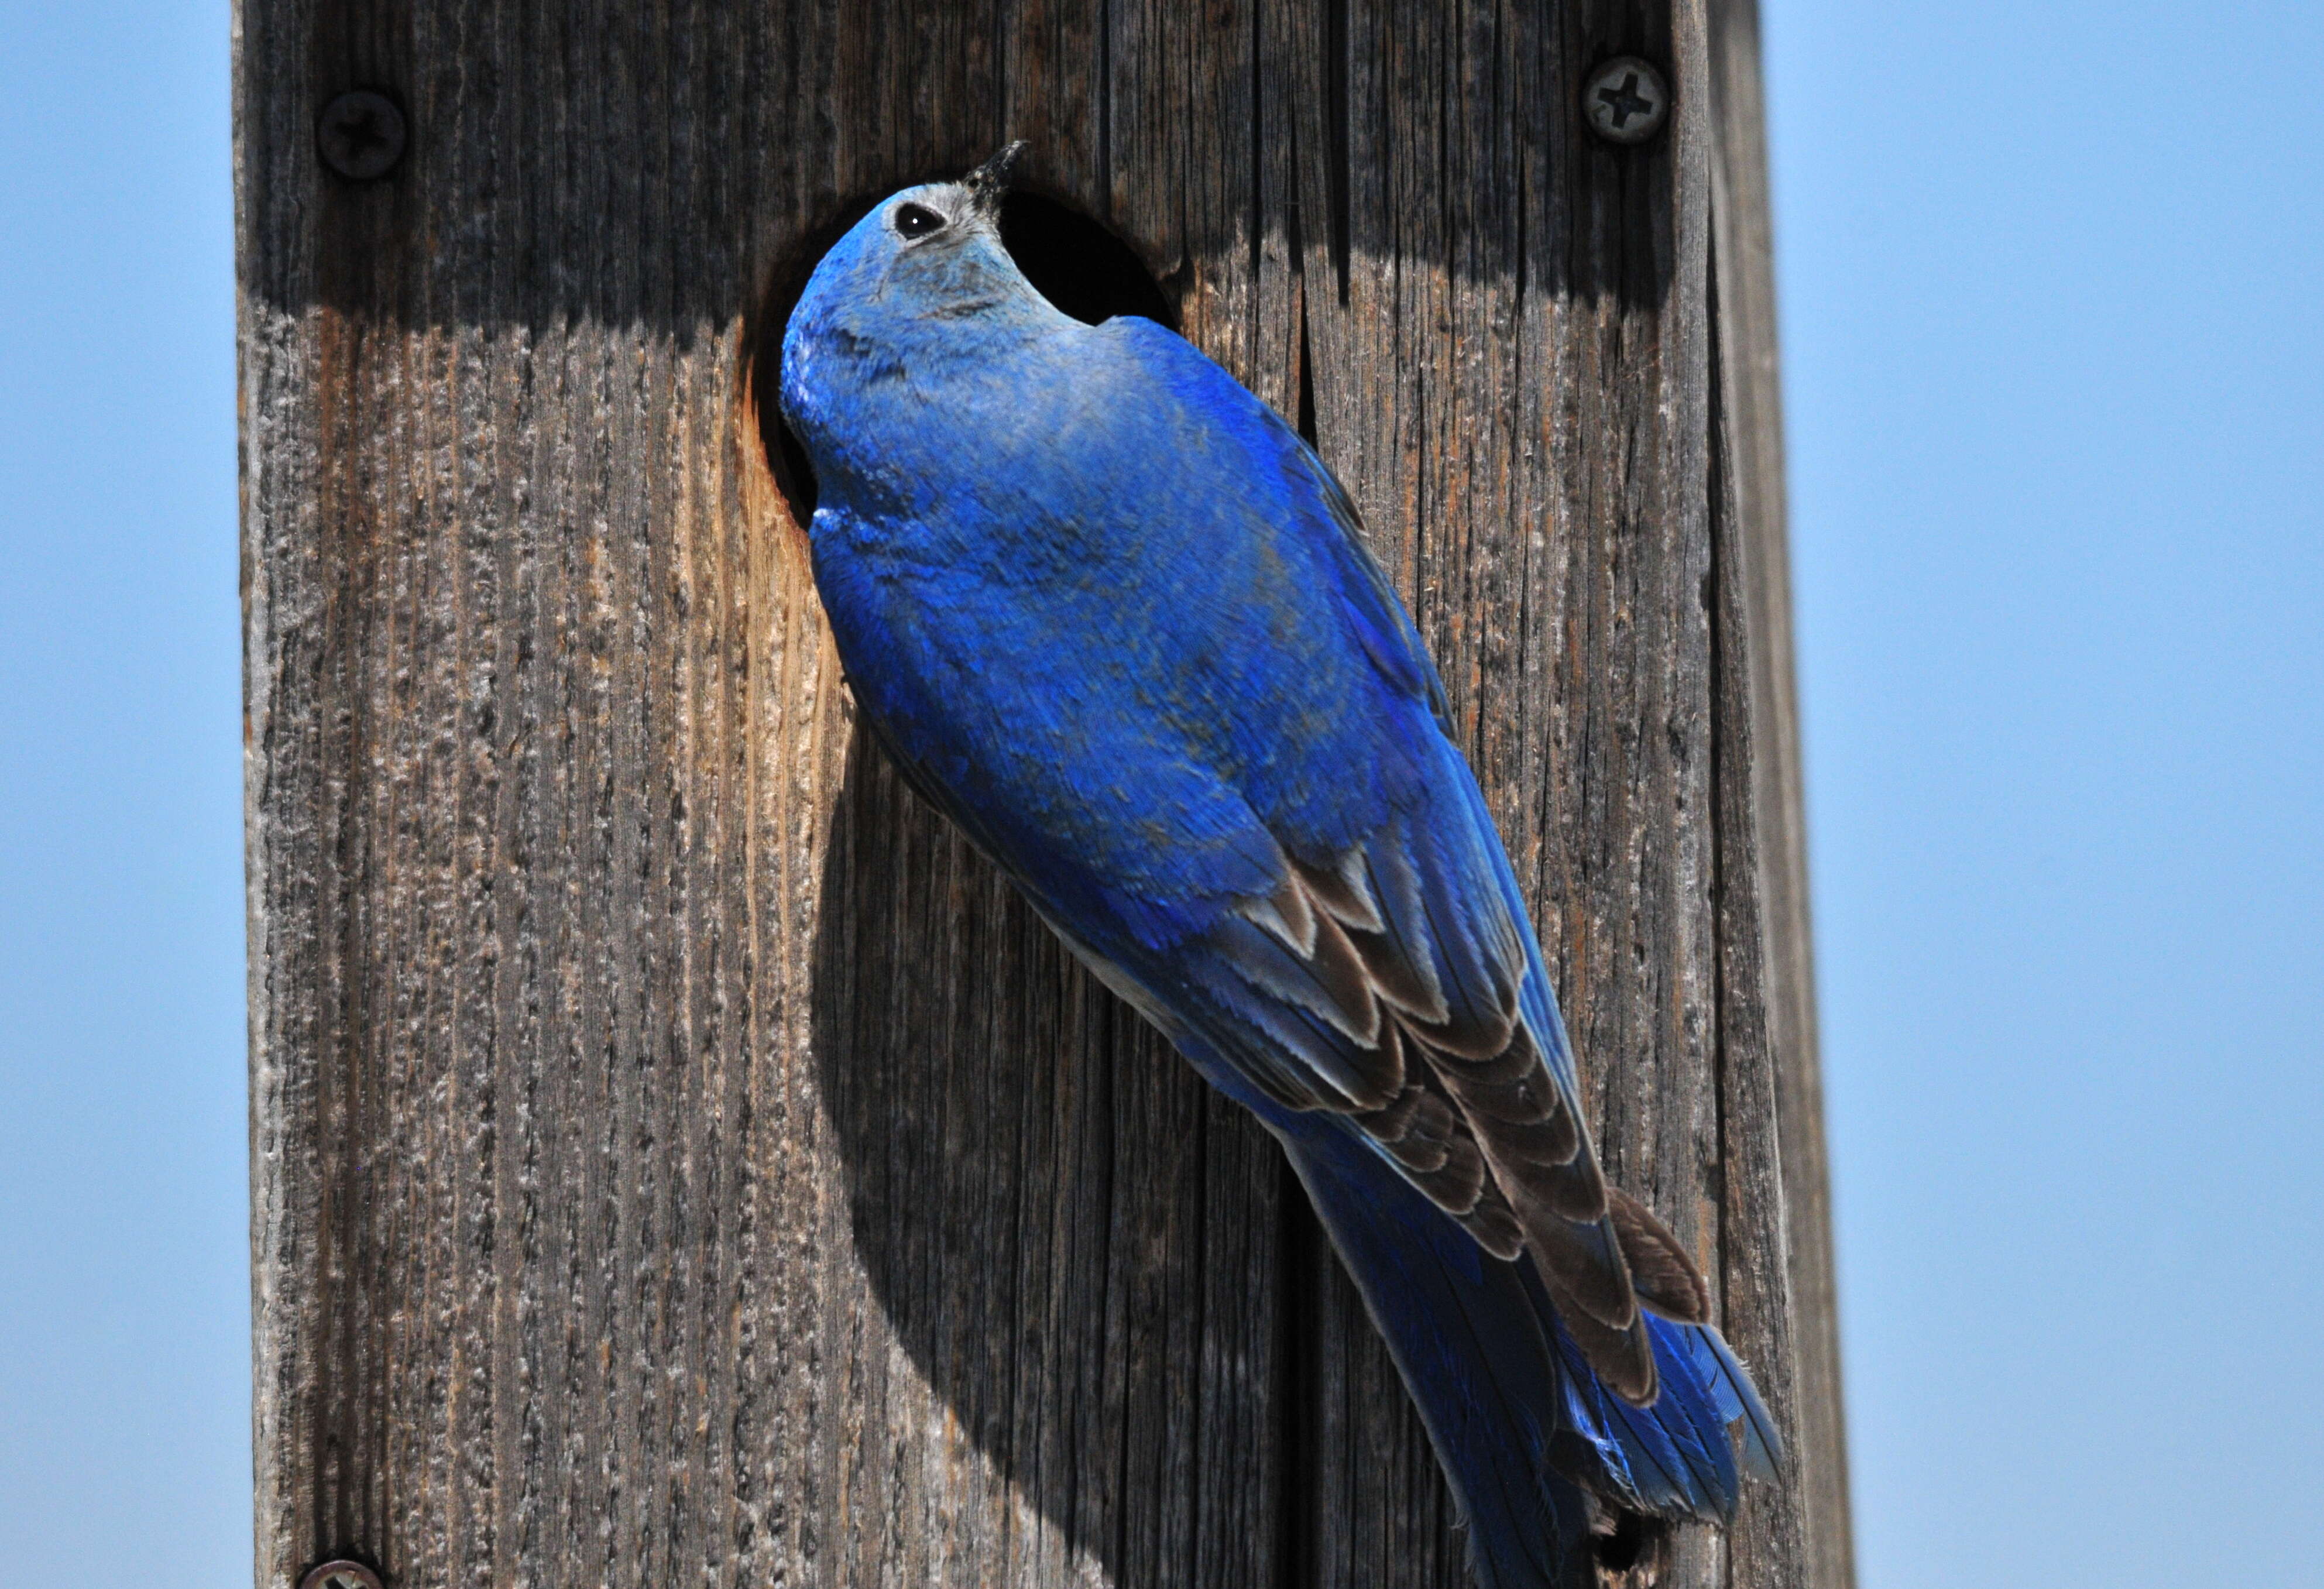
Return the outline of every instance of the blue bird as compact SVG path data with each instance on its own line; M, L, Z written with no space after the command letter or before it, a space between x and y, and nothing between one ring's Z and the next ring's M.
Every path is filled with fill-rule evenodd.
M1448 721L1443 691L1410 617L1362 545L1354 507L1319 458L1278 416L1172 331L1132 316L1090 327L1054 309L1011 263L997 228L1015 145L958 183L912 187L880 204L820 261L785 329L780 404L814 467L813 571L862 717L910 784L1001 867L1070 949L1280 1141L1400 1367L1466 1522L1472 1570L1484 1589L1533 1589L1571 1580L1590 1536L1585 1489L1618 1510L1725 1520L1737 1504L1740 1465L1771 1477L1780 1447L1766 1408L1709 1318L1708 1289L1683 1247L1646 1209L1603 1179L1582 1118L1573 1058L1512 871Z

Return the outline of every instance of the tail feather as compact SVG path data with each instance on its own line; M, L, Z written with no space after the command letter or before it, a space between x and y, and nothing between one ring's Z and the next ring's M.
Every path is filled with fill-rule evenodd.
M1755 1477L1774 1483L1784 1447L1771 1414L1762 1401L1749 1376L1717 1330L1705 1326L1690 1334L1690 1344L1704 1380L1715 1387L1724 1421L1740 1425L1745 1467Z
M1687 1336L1708 1326L1685 1326L1650 1317L1649 1329L1662 1377L1661 1394L1650 1408L1639 1409L1609 1391L1588 1372L1581 1354L1559 1330L1571 1437L1563 1446L1564 1469L1576 1481L1628 1510L1660 1516L1723 1520L1732 1514L1740 1485L1720 1398L1702 1379Z
M1734 1512L1741 1480L1729 1426L1740 1424L1745 1467L1771 1477L1781 1444L1748 1377L1713 1326L1643 1315L1655 1355L1661 1391L1650 1408L1633 1407L1600 1381L1557 1312L1533 1262L1492 1258L1356 1133L1330 1115L1276 1113L1270 1119L1419 1408L1467 1526L1473 1568L1482 1589L1545 1589L1591 1581L1585 1489L1628 1510L1723 1521Z
M1564 1415L1556 1400L1561 1377L1519 1265L1493 1258L1349 1132L1326 1116L1293 1116L1277 1127L1290 1158L1417 1405L1466 1527L1471 1567L1481 1589L1551 1589L1588 1582L1588 1510L1579 1492L1550 1462L1550 1446Z
M1656 1359L1662 1391L1651 1407L1637 1408L1612 1393L1590 1373L1586 1360L1559 1321L1553 1322L1561 1356L1570 1426L1580 1440L1568 1442L1567 1471L1577 1482L1634 1510L1658 1515L1721 1521L1730 1519L1739 1496L1740 1476L1729 1429L1740 1426L1744 1470L1772 1481L1782 1449L1780 1437L1748 1375L1715 1326L1706 1324L1681 1324L1650 1314L1645 1316Z

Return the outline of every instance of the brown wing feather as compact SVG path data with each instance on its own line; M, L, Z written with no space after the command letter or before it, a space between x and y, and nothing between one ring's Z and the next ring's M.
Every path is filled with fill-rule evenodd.
M1707 1295L1682 1248L1649 1213L1603 1181L1582 1120L1546 1065L1517 1007L1525 965L1521 944L1502 945L1513 964L1493 967L1490 1002L1454 1005L1423 957L1406 952L1379 900L1381 880L1369 874L1364 855L1353 851L1328 869L1290 862L1274 895L1249 905L1243 914L1299 959L1307 979L1286 993L1346 1039L1325 1077L1347 1101L1342 1107L1411 1181L1498 1258L1529 1252L1574 1341L1610 1390L1643 1406L1658 1390L1651 1346L1638 1310L1641 1298L1672 1317L1691 1321L1707 1312Z
M1482 1150L1437 1081L1425 1067L1419 1067L1401 1095L1383 1108L1351 1113L1351 1118L1379 1144L1415 1186L1459 1222L1485 1250L1503 1260L1513 1260L1526 1248L1523 1228L1489 1169Z
M1613 1224L1640 1301L1665 1316L1684 1324L1702 1324L1710 1322L1710 1295L1704 1278L1676 1237L1646 1207L1626 1193L1609 1186L1607 1193Z
M1564 1326L1590 1365L1608 1388L1635 1406L1651 1406L1658 1393L1658 1375L1646 1326L1640 1318L1619 1329L1602 1324L1574 1308L1545 1275L1545 1284L1559 1307Z

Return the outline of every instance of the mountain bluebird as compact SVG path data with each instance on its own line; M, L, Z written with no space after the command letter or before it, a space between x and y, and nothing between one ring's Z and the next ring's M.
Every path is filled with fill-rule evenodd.
M1401 1369L1467 1523L1472 1567L1486 1589L1536 1589L1574 1571L1591 1526L1582 1488L1618 1510L1725 1520L1736 1505L1740 1465L1772 1474L1777 1437L1748 1379L1708 1319L1709 1292L1688 1252L1652 1214L1602 1178L1582 1113L1573 1058L1514 875L1447 718L1443 691L1412 621L1364 547L1349 496L1293 429L1185 340L1142 318L1085 325L1055 309L1012 263L997 227L1012 148L961 182L910 188L878 206L821 260L785 330L780 403L813 465L819 494L810 528L815 575L862 716L908 781L1001 868L1070 949L1281 1142Z

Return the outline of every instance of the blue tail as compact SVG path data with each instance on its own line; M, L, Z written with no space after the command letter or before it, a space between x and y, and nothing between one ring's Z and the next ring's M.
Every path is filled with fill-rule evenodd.
M1781 1445L1770 1416L1719 1331L1707 1325L1682 1325L1647 1315L1660 1381L1660 1396L1648 1409L1633 1407L1600 1385L1562 1326L1553 1324L1560 1361L1566 1432L1580 1445L1568 1447L1566 1468L1589 1488L1624 1508L1655 1515L1725 1521L1732 1518L1740 1483L1729 1427L1740 1424L1745 1470L1772 1482ZM1524 1279L1545 1316L1554 1317L1549 1300L1528 1266Z
M1472 1567L1481 1589L1546 1589L1591 1582L1587 1506L1577 1485L1631 1511L1722 1520L1732 1514L1740 1482L1728 1426L1741 1422L1745 1464L1771 1477L1779 1446L1773 1426L1745 1373L1714 1329L1649 1317L1662 1392L1651 1409L1635 1409L1601 1387L1566 1334L1529 1261L1496 1261L1333 1115L1263 1113L1282 1141L1416 1400L1466 1523Z

